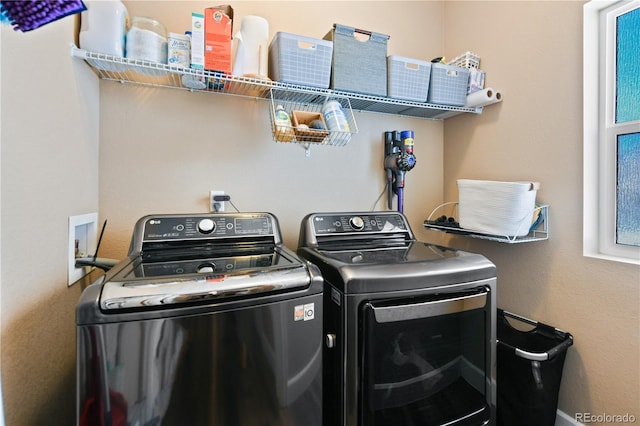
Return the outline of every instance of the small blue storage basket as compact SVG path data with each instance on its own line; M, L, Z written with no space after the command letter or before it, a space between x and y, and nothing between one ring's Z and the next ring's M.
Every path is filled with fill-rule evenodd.
M430 62L393 55L388 57L388 97L398 99L420 102L426 102L428 93L431 69L431 64Z
M333 47L332 42L278 31L269 45L269 75L272 80L285 83L324 88L328 88L330 83L331 66Z
M469 76L469 70L465 68L455 66L433 63L431 67L431 77L429 85L428 103L455 106L464 106L466 102L466 98Z

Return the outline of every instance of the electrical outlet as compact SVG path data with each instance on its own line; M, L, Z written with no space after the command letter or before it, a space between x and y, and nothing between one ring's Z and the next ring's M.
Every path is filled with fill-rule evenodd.
M210 204L210 212L224 212L225 204L224 206L224 201L215 201L214 198L217 195L225 195L224 191L218 190L211 190L209 199L210 201L209 206Z
M88 214L69 217L69 231L68 254L68 286L73 284L85 275L89 273L91 268L87 266L83 267L76 267L76 258L93 256L96 250L98 229L97 224L97 213L90 213Z

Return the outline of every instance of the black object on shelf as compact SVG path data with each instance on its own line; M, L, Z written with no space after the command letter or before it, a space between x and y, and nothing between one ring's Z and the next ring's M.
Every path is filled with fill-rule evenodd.
M434 220L432 219L438 210L448 205L458 205L458 202L448 202L437 206L423 223L424 227L429 230L444 232L449 234L453 234L488 240L511 244L547 240L549 237L548 225L549 221L548 211L549 205L542 205L535 207L539 213L535 222L531 226L528 234L524 236L519 236L497 235L462 227L454 217L449 217L442 215Z
M568 332L498 309L497 324L497 426L551 426L555 424L559 392L563 368L567 350L573 343L573 336ZM520 330L511 325L507 317L520 323L524 323L528 328L527 332Z

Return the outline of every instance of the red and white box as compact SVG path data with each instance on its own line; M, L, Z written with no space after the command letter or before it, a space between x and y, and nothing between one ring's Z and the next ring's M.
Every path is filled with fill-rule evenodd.
M233 18L233 8L229 5L221 5L204 9L204 28L205 32L204 37L205 41L204 50L204 69L209 70L223 72L227 74L231 74L232 68L232 60L231 56L232 44Z

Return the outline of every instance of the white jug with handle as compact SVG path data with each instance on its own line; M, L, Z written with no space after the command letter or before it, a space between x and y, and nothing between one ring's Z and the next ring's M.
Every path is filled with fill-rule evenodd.
M264 18L257 16L246 16L242 18L240 31L234 35L234 40L237 40L236 51L232 71L233 76L247 76L261 78L267 78L268 72L268 56L269 30L268 21Z

